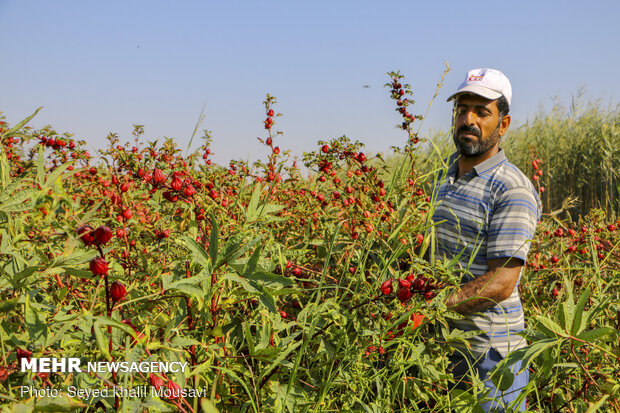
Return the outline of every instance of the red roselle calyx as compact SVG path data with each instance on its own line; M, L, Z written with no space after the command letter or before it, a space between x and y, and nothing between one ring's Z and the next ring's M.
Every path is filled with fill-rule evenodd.
M89 246L93 244L94 240L93 229L90 225L85 225L81 226L76 230L78 234L80 239L84 244L85 246Z
M121 282L117 281L115 281L110 287L110 295L112 299L114 302L118 302L125 298L126 294L127 296L126 288Z
M399 300L403 303L405 303L410 299L411 295L411 293L410 288L406 287L401 287L397 292L397 296Z
M152 374L149 375L149 380L152 386L157 390L164 386L164 379L156 375Z
M167 385L167 389L169 390L170 394L170 399L179 399L182 395L181 396L182 391L181 387L176 383L174 381L168 380Z
M30 360L30 356L32 355L32 352L28 350L19 348L16 351L16 355L19 362L21 363L21 359L24 358L25 358L28 360Z
M166 177L162 170L155 168L153 172L152 178L153 180L156 184L160 184L165 182L167 178Z
M385 295L387 295L393 292L393 284L392 286L393 279L389 278L391 279L389 279L382 283L381 288L382 293Z
M108 242L109 242L113 235L112 230L108 227L104 225L103 225L95 229L93 236L94 240L94 244L99 245L104 245Z
M171 187L173 190L178 191L182 188L183 184L183 181L178 176L174 176L171 182Z
M90 262L89 267L91 271L94 275L107 275L109 269L108 264L104 259L100 257L95 257L97 258L93 258Z

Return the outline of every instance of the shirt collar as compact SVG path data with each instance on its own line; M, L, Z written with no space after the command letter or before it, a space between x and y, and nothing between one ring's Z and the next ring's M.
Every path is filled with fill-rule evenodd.
M483 174L493 169L494 169L507 159L504 150L501 148L499 148L498 153L493 156L492 157L473 167L473 171L478 175ZM454 152L449 158L448 165L449 163L448 175L456 176L458 168L457 160L459 156L458 152Z

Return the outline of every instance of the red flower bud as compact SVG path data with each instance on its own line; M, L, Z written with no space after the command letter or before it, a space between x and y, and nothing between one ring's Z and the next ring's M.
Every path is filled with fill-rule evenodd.
M128 220L132 218L133 216L133 212L128 208L127 208L123 210L122 215L124 219Z
M409 288L400 288L397 293L398 299L403 303L407 302L411 296L411 292Z
M159 390L164 384L164 380L160 377L156 375L152 374L149 375L149 380L152 386L157 390Z
M186 197L190 197L192 196L196 193L196 189L191 185L187 185L189 186L186 186L183 192L183 193Z
M25 359L30 360L30 356L32 355L32 352L28 350L19 348L17 349L16 350L16 354L19 364L21 364L21 359L23 358L27 358Z
M171 187L173 190L178 191L182 188L183 182L178 176L174 176L171 183Z
M385 295L387 295L393 292L393 284L392 286L393 279L389 278L391 279L389 279L382 283L381 288L382 293Z
M94 240L93 229L90 225L83 225L77 229L77 231L79 235L80 240L84 243L85 246L89 246L93 244Z
M176 383L170 380L167 383L167 388L170 392L170 399L180 399L182 396L182 390L180 386Z
M107 275L109 268L108 269L108 264L103 258L99 257L94 257L90 262L89 267L91 271L94 275Z
M178 196L169 191L167 191L162 194L162 195L165 199L171 202L175 202L178 200Z
M411 282L407 279L400 279L398 280L399 284L400 289L401 288L405 288L409 289L411 286Z
M115 281L110 287L110 295L112 299L114 302L118 302L125 298L126 294L127 296L126 288L121 282L117 281Z
M437 294L435 292L431 291L427 291L424 295L425 299L429 300L435 297L436 297Z
M153 181L158 184L163 183L168 179L166 177L162 170L155 168L153 172L152 177Z
M97 228L94 232L94 243L97 245L104 245L108 242L109 242L113 235L112 230L108 227L104 225L102 225Z
M423 289L426 281L424 278L425 277L419 277L417 278L411 282L411 288L416 291L419 290Z

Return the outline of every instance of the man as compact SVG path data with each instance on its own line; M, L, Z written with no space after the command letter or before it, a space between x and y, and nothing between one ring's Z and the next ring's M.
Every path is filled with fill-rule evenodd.
M512 96L511 86L507 77L498 70L484 68L469 71L464 81L448 101L454 100L453 137L457 150L449 159L447 173L439 181L436 189L438 204L433 216L436 232L437 254L448 259L456 258L463 271L461 289L453 293L447 300L447 307L462 315L463 319L451 320L451 327L463 330L481 330L485 333L469 339L470 349L463 348L453 356L454 375L467 381L466 373L470 364L474 365L480 377L490 390L489 396L493 401L481 404L486 411L495 408L502 409L515 399L528 381L528 371L516 376L512 387L504 392L496 390L487 373L509 353L526 345L523 338L516 334L524 329L524 314L518 291L518 283L536 227L541 215L541 204L535 189L527 177L506 159L504 152L499 146L501 138L509 127L511 119L508 113ZM517 362L514 372L521 366Z

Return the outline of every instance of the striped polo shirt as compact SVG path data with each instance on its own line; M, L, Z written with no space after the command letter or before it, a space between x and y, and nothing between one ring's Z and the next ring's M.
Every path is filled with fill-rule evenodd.
M526 262L530 241L534 235L537 223L541 216L541 202L533 185L523 173L506 159L504 151L500 148L497 154L476 166L468 173L457 179L457 164L458 152L451 155L448 161L449 166L445 178L440 175L435 188L438 203L433 215L435 226L437 256L452 259L458 256L458 264L463 270L463 283L488 272L488 259L516 257ZM484 354L492 347L505 357L507 353L527 345L524 339L515 334L524 330L524 314L517 283L509 298L488 309L459 320L450 320L450 327L462 330L481 330L485 333L469 339L472 353L476 356Z

